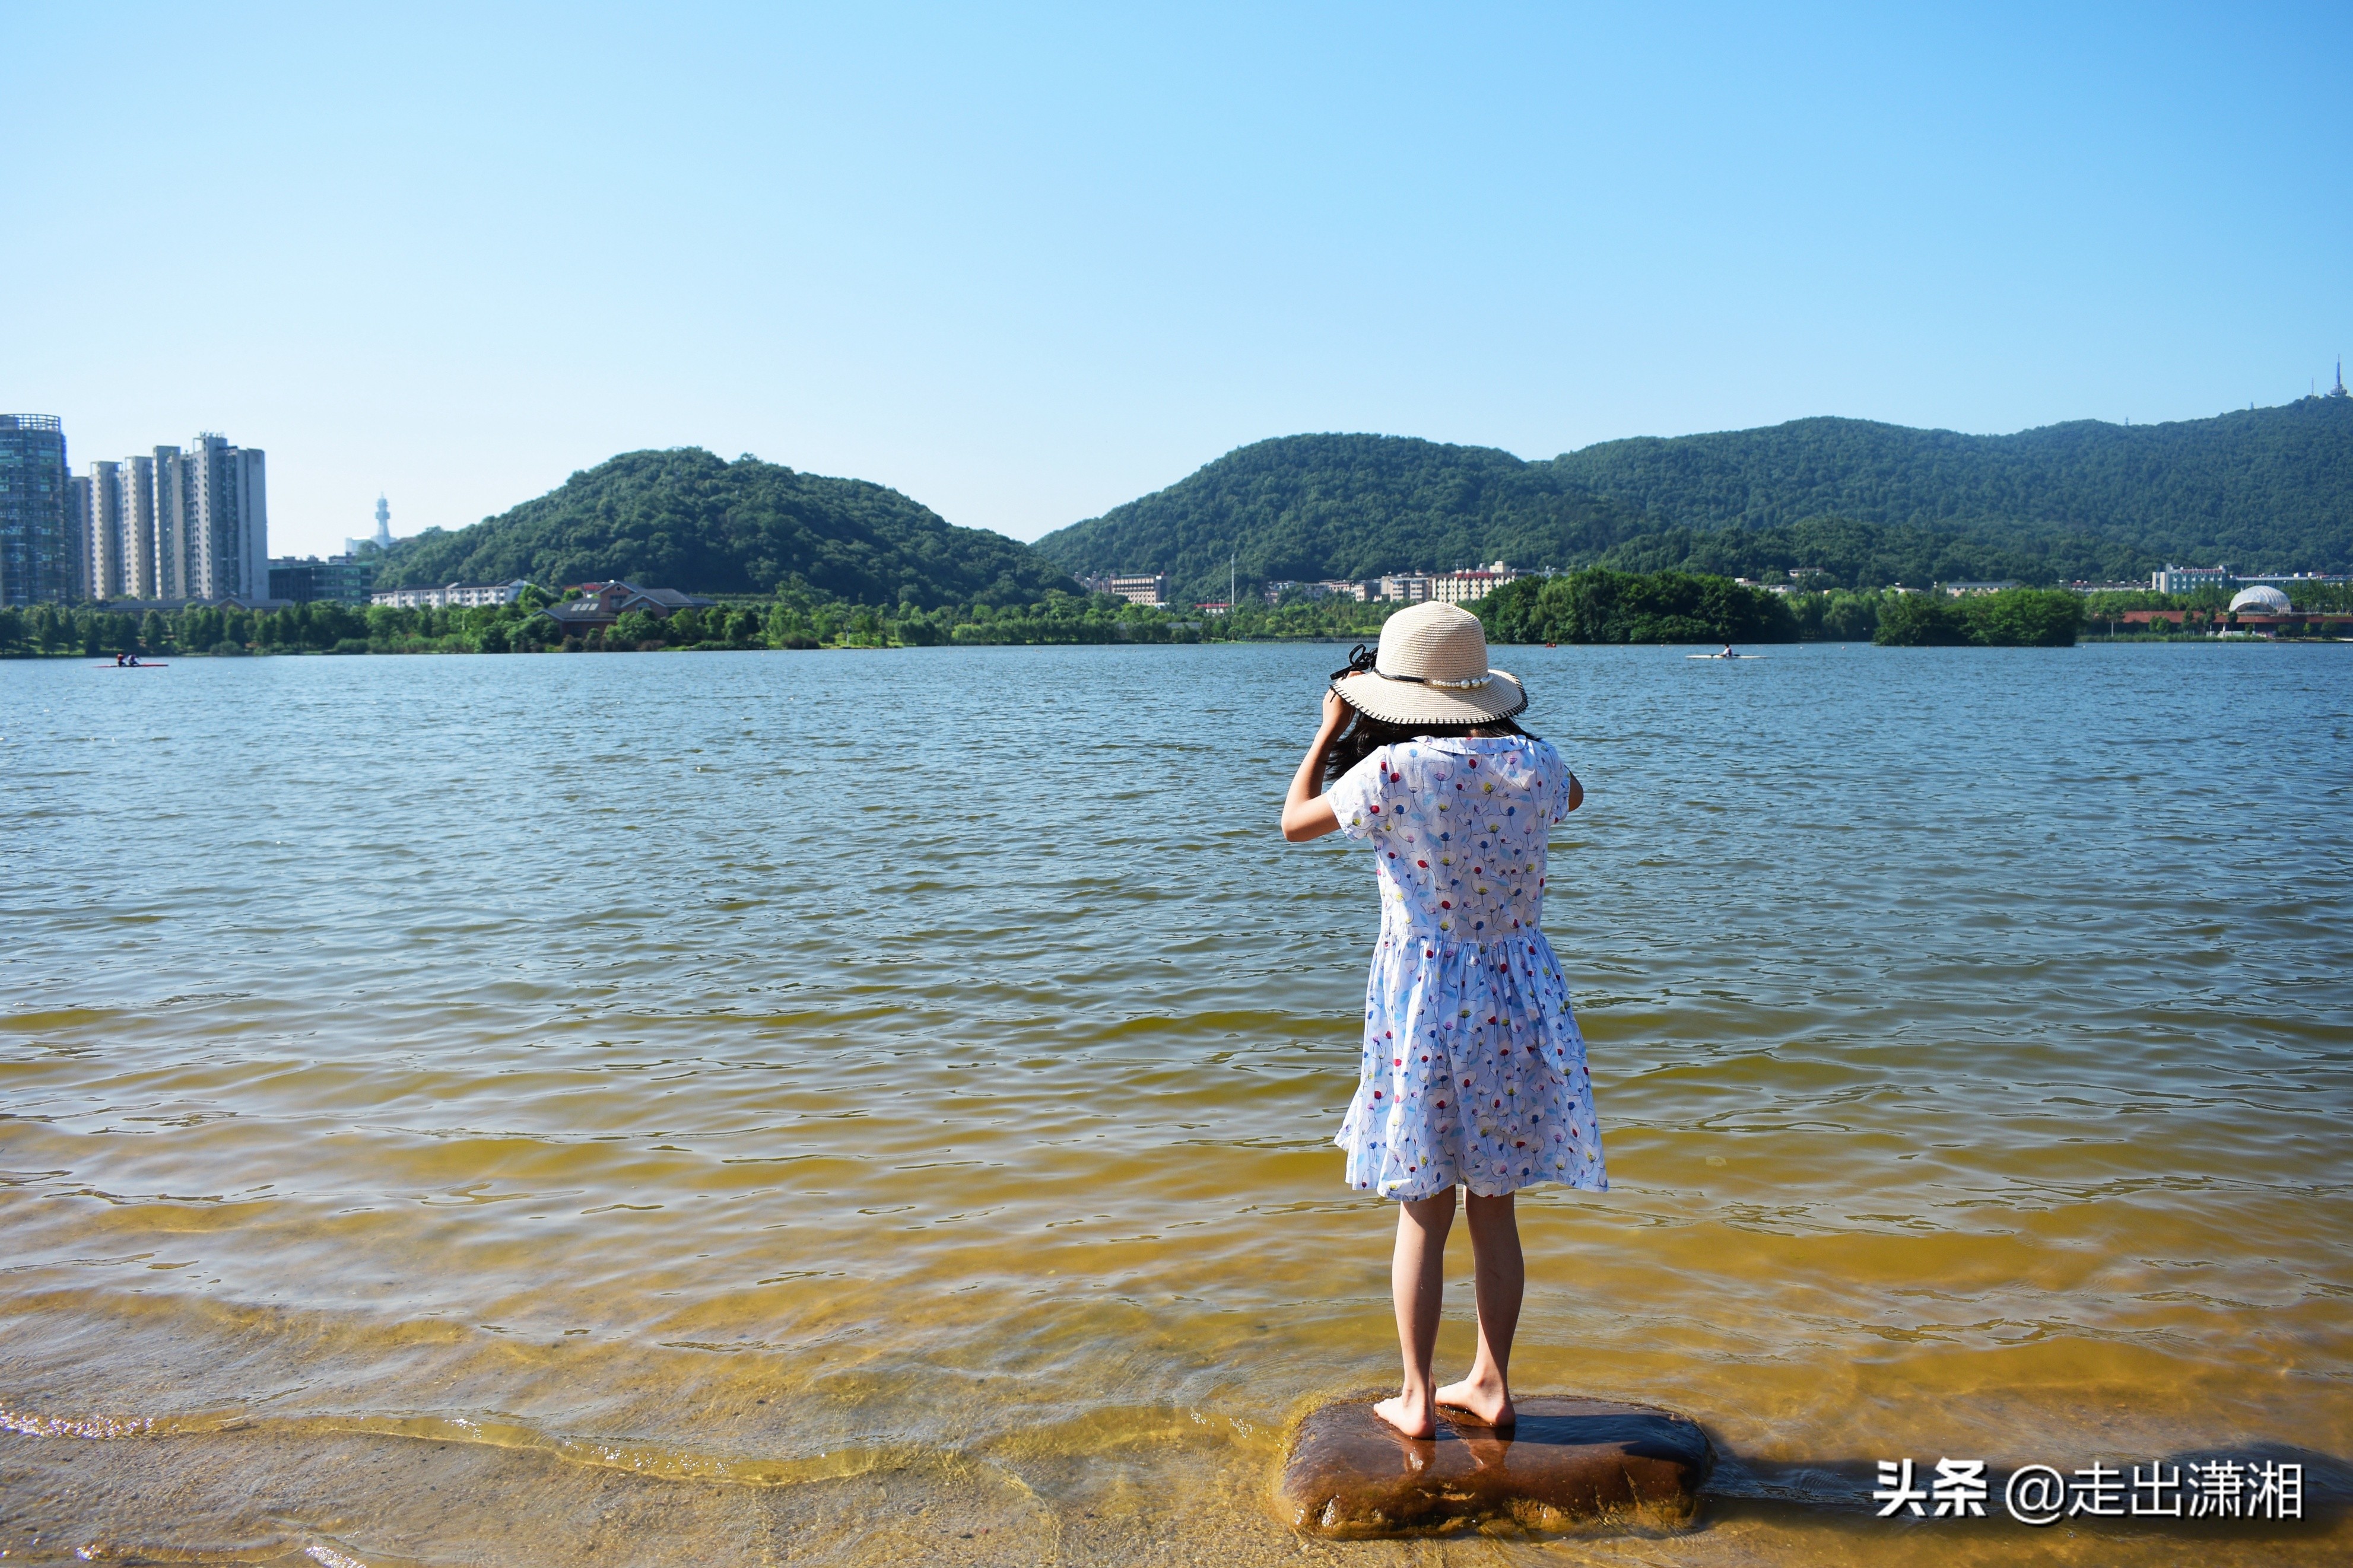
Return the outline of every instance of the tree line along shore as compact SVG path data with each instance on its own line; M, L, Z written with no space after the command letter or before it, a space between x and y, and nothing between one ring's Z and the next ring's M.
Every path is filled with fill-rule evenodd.
M0 612L0 655L480 653L1016 645L1371 637L1394 606L1355 598L1369 577L1493 560L1539 568L1474 604L1497 643L1760 643L1818 640L2046 647L2094 637L2206 637L2228 617L2225 600L2059 591L2054 584L2121 583L2165 560L2230 560L2242 569L2342 570L2353 396L2145 429L2081 424L2008 437L1973 437L1830 419L1716 436L1613 443L1549 461L1396 437L1336 434L1282 437L1235 449L1168 487L1026 545L990 530L958 527L893 488L689 447L620 453L518 507L453 531L431 528L367 557L375 589L611 581L676 587L707 601L573 632L540 613L543 594L505 606L448 609L317 603L261 612L215 604L125 615L99 605ZM1085 591L1138 570L1164 584L1155 606ZM2021 585L1961 598L1905 589L1936 583ZM2298 609L2345 609L2296 587ZM2278 623L2275 636L2320 630Z
M557 597L531 588L513 604L475 608L424 609L316 603L269 610L204 605L130 615L97 605L0 607L0 657L224 656L322 654L652 652L674 649L795 649L1249 641L1372 638L1397 605L1288 595L1272 603L1250 598L1222 614L1189 613L1053 590L1024 601L933 606L860 604L795 584L771 596L735 595L662 618L637 611L585 637L572 637L540 610ZM1757 644L1837 640L1894 646L2061 647L2084 639L2204 640L2227 623L2227 594L2078 593L2022 587L1960 597L1891 589L1767 591L1724 576L1672 570L1640 574L1591 568L1508 582L1472 608L1497 644ZM2296 611L2353 613L2353 588L2315 584L2290 591ZM2179 621L2126 621L2135 610L2179 612Z

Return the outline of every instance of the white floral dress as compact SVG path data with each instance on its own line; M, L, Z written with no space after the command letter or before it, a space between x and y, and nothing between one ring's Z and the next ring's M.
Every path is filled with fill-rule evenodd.
M1571 773L1550 742L1529 737L1418 740L1378 748L1327 791L1342 831L1376 849L1383 925L1368 978L1361 1081L1335 1142L1346 1152L1348 1184L1391 1199L1422 1199L1460 1184L1488 1197L1547 1180L1598 1192L1608 1185L1583 1044L1558 963L1541 929L1549 828L1567 813Z

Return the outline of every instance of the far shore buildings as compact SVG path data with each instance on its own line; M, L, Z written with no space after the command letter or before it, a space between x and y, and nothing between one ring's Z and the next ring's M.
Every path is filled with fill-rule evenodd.
M238 447L218 433L202 432L183 447L157 447L146 455L91 462L88 475L75 479L79 597L98 601L254 603L269 598L266 456L260 449Z
M0 415L0 605L97 602L169 605L190 602L259 604L268 600L266 461L261 449L237 447L219 433L201 432L184 447L156 447L149 454L91 462L86 475L70 475L62 422L54 415Z
M2122 626L2147 630L2163 625L2178 634L2204 628L2210 633L2244 633L2265 637L2316 631L2336 637L2353 631L2353 614L2282 610L2274 605L2263 605L2228 610L2218 616L2183 609L2138 609L2123 612L2116 618Z
M504 583L470 584L453 583L438 587L405 587L371 590L368 600L373 605L408 608L487 607L515 602L524 589L535 586L524 579L518 578Z
M366 607L370 603L375 563L346 553L322 559L315 556L273 558L269 563L269 596L294 605L321 602Z
M1135 574L1127 573L1082 576L1080 584L1091 593L1113 595L1134 604L1150 607L1168 607L1172 605L1166 574Z
M2209 588L2230 590L2241 586L2267 585L2286 588L2301 584L2341 584L2353 581L2353 576L2294 574L2249 574L2233 573L2227 564L2207 568L2184 567L2168 564L2150 575L2149 590L2167 595L2188 594Z
M1479 602L1504 584L1522 575L1499 559L1490 566L1459 570L1435 577L1430 597L1438 602L1460 605Z
M381 559L396 543L389 528L390 509L386 498L380 493L373 509L375 530L372 536L345 538L343 552L321 560L317 556L276 558L270 562L270 595L291 603L331 602L360 606L379 603L414 604L410 601L377 598L373 579ZM430 592L445 595L434 606L448 603L472 604L485 602L479 595L484 584L451 584ZM463 590L459 599L448 599L450 590Z
M74 537L69 522L70 500L65 440L60 419L47 415L0 415L0 606L20 607L45 602L64 602L76 597Z
M1266 602L1276 605L1288 594L1300 593L1311 600L1332 598L1409 605L1433 601L1458 604L1475 603L1520 574L1499 561L1488 566L1460 568L1445 574L1398 574L1367 580L1271 581L1263 586ZM1153 607L1174 607L1166 574L1103 574L1082 576L1080 581L1091 593L1112 594L1134 604ZM1195 609L1215 614L1226 613L1231 607L1224 599L1196 604Z
M1270 605L1278 605L1286 595L1296 593L1311 602L1335 598L1362 603L1372 600L1374 584L1356 580L1323 580L1313 582L1278 580L1269 582L1264 588L1265 597Z
M681 609L708 607L716 601L667 588L646 589L622 580L578 584L580 597L544 606L540 613L555 621L566 637L582 637L608 628L624 615L637 610L664 620Z
M387 500L380 493L375 507L375 533L372 536L364 538L347 537L344 542L344 554L353 559L361 559L372 552L389 552L394 542L389 528L389 508Z
M1357 601L1409 605L1434 602L1461 605L1480 602L1500 586L1525 574L1498 561L1491 565L1459 569L1440 574L1399 573L1361 581L1326 580L1313 583L1276 582L1268 584L1266 593L1269 603L1277 603L1287 592L1303 592L1311 601L1335 597Z

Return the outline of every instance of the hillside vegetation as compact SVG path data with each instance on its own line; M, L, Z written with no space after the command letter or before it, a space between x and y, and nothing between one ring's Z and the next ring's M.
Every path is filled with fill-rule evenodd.
M1844 587L2011 577L2031 584L2137 577L2169 559L2260 571L2353 569L2353 398L2327 397L2176 424L2123 426L2085 420L2009 436L1976 437L1830 417L1750 431L1611 442L1533 463L1499 450L1367 435L1297 436L1242 447L1167 488L1042 538L1038 548L1071 571L1166 571L1183 599L1224 597L1229 549L1245 591L1268 582L1446 569L1504 558L1515 566L1759 575L1807 571Z
M1225 597L1229 550L1245 589L1271 581L1359 578L1404 570L1467 566L1501 558L1525 567L1567 567L1653 525L1634 510L1567 481L1547 463L1531 463L1502 450L1371 435L1309 435L1266 440L1231 452L1175 485L1041 538L1037 548L1068 571L1167 572L1181 601Z
M1672 570L1778 581L1786 575L1820 578L1840 587L1865 588L1956 581L2011 579L2029 584L2144 576L2147 552L2084 535L2040 535L2010 525L1982 523L1965 528L1869 522L1827 515L1784 526L1703 529L1678 527L1636 536L1602 553L1596 563L1633 573Z
M527 579L548 587L613 578L704 594L766 594L797 582L822 595L860 604L922 606L1027 604L1055 589L1077 593L1077 584L1032 548L990 531L959 528L898 491L868 481L810 475L747 457L731 463L698 447L628 452L572 477L557 489L461 531L427 532L397 544L377 574L380 586Z
M1562 455L1550 465L1564 479L1651 512L1671 529L1781 528L1825 515L1973 539L2014 552L2023 565L2040 555L2061 575L2091 575L2073 567L2106 564L2142 571L2163 556L2180 562L2223 560L2243 571L2345 570L2353 563L2353 398L2330 396L2151 426L2078 421L2004 436L1971 436L1838 418L1811 418L1765 428L1680 437L1611 441Z

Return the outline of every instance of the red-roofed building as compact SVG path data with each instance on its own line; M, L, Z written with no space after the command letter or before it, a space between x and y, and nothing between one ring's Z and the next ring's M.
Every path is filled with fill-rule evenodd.
M619 580L576 584L581 596L545 607L541 613L554 620L567 636L584 636L591 631L609 627L624 614L638 610L663 620L681 609L707 607L716 601L667 588L648 589Z

